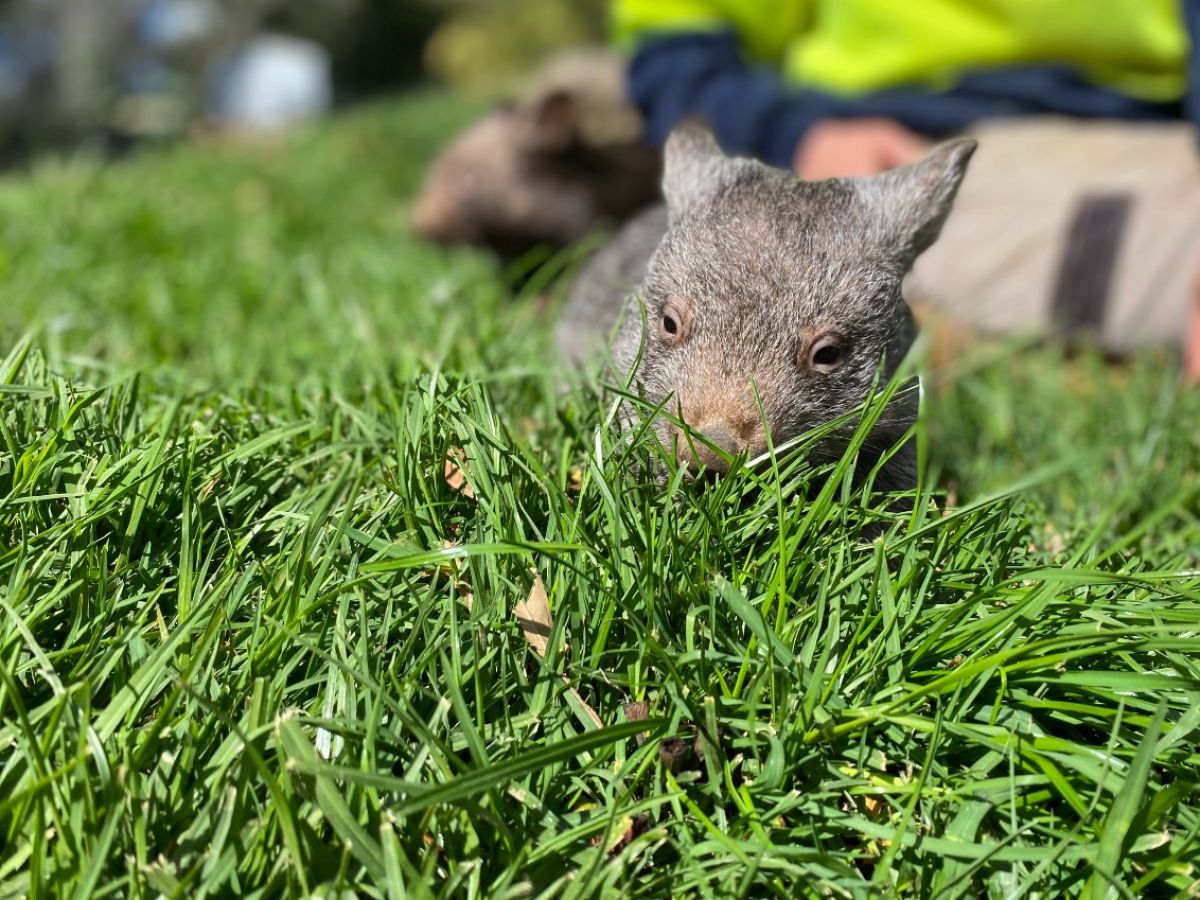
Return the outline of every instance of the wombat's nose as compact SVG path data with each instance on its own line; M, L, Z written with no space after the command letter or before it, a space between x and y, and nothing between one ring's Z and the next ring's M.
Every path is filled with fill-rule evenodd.
M441 200L433 193L427 192L419 196L414 204L410 218L412 226L418 234L430 240L445 243L452 243L459 238L454 211L448 202Z
M691 441L677 429L672 429L675 440L675 451L677 459L690 467L702 465L706 470L714 472L724 472L728 470L729 464L726 458L708 445L711 444L729 456L735 456L744 450L746 445L729 426L721 422L713 422L692 429L693 435Z

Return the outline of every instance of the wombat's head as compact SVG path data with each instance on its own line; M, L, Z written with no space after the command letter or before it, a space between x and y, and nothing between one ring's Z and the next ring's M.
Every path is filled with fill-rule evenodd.
M581 105L571 93L554 90L528 103L503 106L486 115L454 140L432 164L412 210L413 226L425 237L447 243L468 243L488 246L506 256L516 256L537 245L563 246L583 237L604 215L622 219L654 199L659 168L657 155L637 141L599 146L584 140Z
M634 386L642 396L730 455L760 455L767 447L764 420L775 445L857 409L868 397L874 382L891 377L916 335L900 284L917 256L935 240L947 215L976 143L964 139L939 146L918 164L873 177L810 182L750 160L725 158L706 129L685 124L667 142L663 183L670 223L624 320L612 353L623 374L636 363ZM725 459L699 441L686 439L675 425L659 417L654 424L659 440L690 468L726 469ZM916 397L909 395L892 403L872 438L879 444L898 438L915 416ZM645 307L646 332L643 336L641 304ZM836 449L836 438L823 446Z

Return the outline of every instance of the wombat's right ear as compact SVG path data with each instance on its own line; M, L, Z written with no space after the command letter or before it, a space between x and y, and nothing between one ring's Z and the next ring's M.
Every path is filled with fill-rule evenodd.
M692 119L674 128L664 145L663 192L671 215L676 216L710 195L719 182L722 170L727 161L710 129L700 121Z
M887 232L908 265L936 240L949 214L969 161L977 146L974 139L961 138L938 145L923 159L913 164L875 176L855 180L875 207L881 210Z

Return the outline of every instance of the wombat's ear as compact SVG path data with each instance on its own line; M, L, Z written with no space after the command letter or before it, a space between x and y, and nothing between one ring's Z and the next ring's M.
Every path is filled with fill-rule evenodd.
M969 161L978 144L973 139L959 139L938 145L922 161L873 177L858 180L858 184L871 203L880 208L884 217L884 225L908 265L936 240L949 214Z
M549 148L566 147L576 134L578 114L575 99L570 93L564 90L554 90L539 99L533 108L533 118L539 143Z
M710 194L717 185L723 168L727 161L710 129L699 120L691 119L673 129L665 144L663 168L663 193L672 216L676 216Z

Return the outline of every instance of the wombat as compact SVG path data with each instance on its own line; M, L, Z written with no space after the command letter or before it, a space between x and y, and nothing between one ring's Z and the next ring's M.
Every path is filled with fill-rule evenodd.
M432 164L413 208L413 225L420 234L442 242L486 245L510 260L541 244L558 249L583 238L597 223L608 220L618 224L659 199L661 153L640 141L641 118L624 96L624 70L618 57L604 51L574 53L555 61L537 77L537 86L523 101L496 109L462 133Z
M891 378L917 333L900 285L918 255L934 242L946 218L976 143L966 138L939 145L919 163L876 176L811 182L753 160L725 157L706 128L691 122L675 130L666 143L663 186L666 203L635 218L587 264L573 288L555 334L562 354L577 362L604 347L605 337L617 328L610 355L611 373L621 380L632 373L632 386L650 406L664 408L652 425L658 439L688 471L725 471L733 455L759 456L768 449L764 420L774 446L854 411L868 398L873 383ZM916 418L916 391L899 391L872 432L865 453L877 459L893 448ZM915 452L907 446L887 460L875 482L881 490L905 490L915 486ZM855 425L851 423L817 445L817 458L838 459ZM666 415L682 420L700 440L685 435ZM622 410L627 423L637 415L628 402Z

